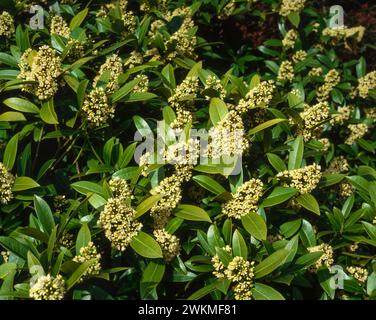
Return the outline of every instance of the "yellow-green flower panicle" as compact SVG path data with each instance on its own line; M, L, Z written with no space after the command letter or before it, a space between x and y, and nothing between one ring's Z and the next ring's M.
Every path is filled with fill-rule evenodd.
M368 278L368 273L367 269L359 267L349 266L351 267L347 267L347 270L353 277L355 279L362 283L366 283Z
M98 225L102 227L105 231L105 235L116 249L123 251L126 249L134 237L137 236L142 227L142 224L136 220L136 211L132 208L124 203L125 202L118 198L110 198L101 213L98 221Z
M240 186L237 190L232 199L226 202L222 207L222 212L229 217L240 219L244 216L248 214L252 211L257 211L258 207L258 202L262 195L263 188L263 184L261 180L257 179L251 179Z
M168 262L172 261L176 256L180 254L180 242L178 238L176 236L169 233L164 229L158 229L153 231L153 233L156 240L161 247L162 249L164 259Z
M298 38L298 32L294 29L290 29L286 34L283 40L282 39L282 44L284 48L288 49L289 48L293 48L295 45L296 41Z
M85 98L82 110L85 114L89 123L94 126L100 126L106 124L108 120L113 118L115 113L115 107L109 103L109 100L105 91L104 87L97 87L92 90Z
M367 125L363 123L358 123L360 124L350 124L348 127L350 133L346 140L345 141L346 144L351 145L358 139L362 138L363 137L367 134L368 130L368 126Z
M117 178L119 177L113 177L109 182L109 186L111 191L114 198L118 198L124 201L128 201L134 198L130 187L125 179Z
M79 282L81 282L84 278L97 275L100 273L101 269L101 265L100 260L101 260L101 256L97 251L97 249L93 242L89 242L86 246L80 248L80 254L74 257L72 260L77 263L82 264L88 261L93 260L94 260L93 264L90 265L80 279Z
M322 255L310 269L310 271L317 271L320 267L325 266L329 268L333 265L334 261L333 256L333 248L328 244L324 243L313 247L309 247L308 250L310 253L323 251L322 252L324 253Z
M123 72L123 66L121 58L117 55L115 54L113 55L108 57L103 65L101 65L100 69L97 76L96 76L94 80L93 87L97 87L99 83L98 83L104 73L109 73L109 76L108 81L105 87L106 88L106 92L107 94L111 94L115 92L115 91L119 89L118 83L118 79L119 77Z
M37 52L31 49L27 49L22 56L19 66L20 68L20 73L17 78L27 81L33 81L37 83L23 86L23 90L31 93L38 97L41 100L46 100L55 95L58 90L58 78L62 73L61 60L54 49L47 46L41 46Z
M15 180L14 176L7 170L3 163L0 162L0 203L3 204L8 204L13 198L12 188Z
M277 79L280 81L287 81L291 82L294 78L294 71L292 63L289 61L287 60L282 62L279 68Z
M299 12L298 13L304 9L305 4L306 0L283 0L282 3L279 13L282 16L287 17L290 13L297 12Z
M284 186L289 187L295 188L302 194L309 193L314 190L317 186L320 180L322 175L320 165L314 164L299 169L287 170L280 172L276 176L278 180L282 181Z
M367 74L363 77L358 80L358 85L357 90L359 94L359 96L363 98L367 98L370 90L375 90L376 88L376 71L373 71Z
M30 288L29 292L29 296L35 300L63 300L66 292L65 282L62 276L58 274L55 278L49 274L47 276L43 276L39 277L35 284Z
M329 97L331 92L334 88L334 87L338 85L341 79L338 71L334 69L331 69L326 75L325 77L324 84L318 88L317 93L317 98L319 102L326 101Z
M9 12L5 11L3 11L0 15L0 37L11 38L14 33L15 33L14 20L12 16Z
M329 107L327 102L320 102L312 107L305 103L304 111L300 115L304 122L304 126L302 130L302 134L306 142L313 138L317 137L321 134L323 122L329 119Z

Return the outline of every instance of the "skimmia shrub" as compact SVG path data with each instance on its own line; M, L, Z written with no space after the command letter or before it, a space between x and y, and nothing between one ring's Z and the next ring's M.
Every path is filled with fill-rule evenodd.
M361 25L352 15L345 15L345 25L330 25L330 1L279 0L105 1L63 0L59 1L3 0L0 7L0 299L73 300L88 299L256 299L376 299L376 133L376 86L374 26ZM375 8L370 4L358 10L370 21Z

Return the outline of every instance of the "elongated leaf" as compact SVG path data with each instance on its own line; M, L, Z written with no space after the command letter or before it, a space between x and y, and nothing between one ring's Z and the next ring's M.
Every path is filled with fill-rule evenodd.
M267 234L267 227L265 223L265 222L261 216L254 212L251 212L251 213L247 215L242 217L241 221L243 226L248 233L254 237L259 240L266 240Z
M288 250L282 249L275 252L268 257L255 267L255 279L258 279L263 277L271 273L285 262L285 259L289 253Z
M13 183L12 191L16 192L18 191L22 191L32 189L40 186L37 182L32 179L28 177L17 177L15 180L14 185Z
M268 128L280 123L283 122L288 121L285 119L273 119L268 121L267 121L261 124L250 130L249 130L248 134L251 135L253 135Z
M18 147L18 142L19 138L18 133L11 138L7 144L4 152L3 161L4 166L10 171L13 167L16 159Z
M34 205L35 209L39 222L41 225L44 231L50 234L55 226L55 222L50 208L46 201L44 200L40 197L36 195L34 195Z
M162 251L158 243L149 235L143 232L139 232L139 234L133 238L130 244L134 251L140 255L144 257L153 259L154 258L162 258Z
M39 109L36 105L31 102L27 100L15 97L11 98L9 98L3 101L4 104L13 109L17 111L29 113L39 114Z
M252 289L252 295L255 300L285 300L285 299L282 294L281 295L278 291L271 287L264 284L259 283L255 283L253 288Z
M248 251L247 246L243 237L238 230L235 230L234 234L233 235L232 242L233 254L236 256L240 256L247 260L248 255Z
M265 207L269 207L277 205L286 201L293 197L298 191L296 189L287 187L276 187L270 195L262 202L261 206Z
M87 246L91 240L91 233L89 228L87 224L85 222L81 227L78 233L76 243L76 255L80 255L80 249L83 247Z
M301 167L303 157L304 147L303 136L298 136L300 137L297 137L293 144L293 149L290 153L289 156L288 169L290 170L297 169Z
M209 107L210 120L211 120L214 126L224 118L228 112L228 110L225 102L218 98L212 98Z
M201 186L207 190L211 192L216 195L226 192L226 189L222 187L219 183L212 178L208 176L201 175L197 175L191 178Z
M144 200L144 201L137 206L136 211L137 212L136 217L138 218L151 209L162 197L162 195L158 194L157 195L153 195Z
M297 202L301 205L306 209L318 215L320 215L320 210L319 205L315 197L310 194L306 193L307 194L302 194L298 197L297 198Z
M180 205L176 208L179 210L175 213L175 216L179 217L186 220L195 221L203 221L211 223L211 220L209 216L205 210L199 207L192 205Z

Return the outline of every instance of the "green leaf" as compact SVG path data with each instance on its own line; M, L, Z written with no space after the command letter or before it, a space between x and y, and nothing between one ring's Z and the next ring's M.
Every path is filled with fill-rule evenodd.
M54 101L52 97L51 99L46 102L44 102L42 103L42 107L40 111L40 114L41 118L45 123L50 124L59 124L58 118L56 112L55 113Z
M11 122L26 121L26 119L24 115L22 113L18 112L8 111L10 112L6 112L0 115L0 123L1 121L6 122Z
M67 290L70 290L85 274L89 267L90 268L95 262L96 264L96 259L92 259L87 261L86 261L79 266L73 273L66 282Z
M345 176L344 174L323 174L321 179L320 182L320 186L324 187L331 186L337 184L343 180Z
M318 215L320 215L320 210L319 205L315 197L310 194L306 193L307 194L302 194L296 199L298 203L304 207L306 209Z
M262 202L261 206L264 207L269 207L277 205L286 201L293 197L298 191L296 189L288 187L276 187L270 195Z
M76 243L76 255L80 255L80 249L87 246L91 240L91 233L87 223L84 223L81 227L78 233Z
M165 270L165 264L160 262L161 261L151 261L144 270L140 284L141 298L142 299L147 299L152 290L160 283L163 278Z
M252 289L252 295L255 300L285 300L285 299L278 291L271 287L264 284L259 283L255 283L253 288Z
M26 261L27 259L27 253L29 249L26 245L11 237L7 236L0 236L0 243L4 248L18 256Z
M280 232L284 237L289 238L291 237L298 232L302 224L302 220L301 219L298 219L284 223L280 226Z
M29 101L24 99L13 97L14 98L9 98L3 101L4 104L13 109L17 111L29 113L39 114L39 109L36 105Z
M76 15L74 17L71 21L69 26L72 31L80 26L85 19L90 9L86 8L85 9L81 11Z
M273 167L277 172L281 172L287 170L287 168L283 160L278 156L272 153L267 153L267 156L268 160Z
M38 219L38 220L42 227L44 232L46 232L50 234L55 226L55 223L53 215L49 206L45 200L44 200L40 197L36 195L34 195L34 206Z
M250 130L249 130L248 134L251 135L253 135L270 127L280 123L283 122L288 121L285 119L273 119L268 121L267 121L261 124Z
M193 293L192 295L187 298L187 300L198 300L204 297L213 291L217 289L217 282L214 282L214 283L207 285Z
M96 183L88 181L78 181L80 182L73 183L72 182L71 187L78 192L84 195L87 195L93 193L103 196L104 196L103 190L101 186Z
M158 243L149 235L143 232L139 232L139 234L133 238L130 244L134 251L140 255L144 257L153 259L154 258L161 258L163 257L161 248L160 247Z
M141 78L137 78L127 83L114 93L111 97L111 100L114 104L115 103L121 100L129 94L133 89L141 80Z
M234 256L238 256L243 257L246 261L248 256L248 251L247 246L243 237L238 230L235 230L234 235L233 233L232 244L233 252Z
M146 121L141 117L136 115L136 116L133 117L133 120L137 129L142 136L153 136L153 133L150 127Z
M35 188L40 186L38 183L31 178L27 177L17 177L13 185L12 190L14 192L23 191Z
M208 176L202 175L197 175L192 178L192 179L200 185L200 186L216 195L226 192L226 189L222 187L219 183L212 178Z
M293 150L289 153L288 169L291 170L300 168L302 163L304 148L304 143L303 138L302 136L298 136L294 142L293 145Z
M18 266L14 263L5 263L1 265L0 266L0 279L4 279L9 273L15 271L17 267Z
M186 220L195 221L203 221L211 223L212 222L209 216L205 210L199 207L192 205L186 205L182 204L177 207L178 211L175 214L175 216L179 217Z
M209 111L210 119L214 126L224 118L228 112L228 111L225 101L224 103L221 99L213 97L210 102Z
M121 160L119 162L119 167L120 169L124 168L129 164L132 159L134 155L135 150L137 146L137 142L135 142L131 144L124 150Z
M375 240L376 242L376 227L373 225L365 221L362 221L362 223L367 233L371 239L371 240Z
M282 249L275 252L265 259L255 267L255 279L258 279L263 277L271 273L285 262L285 259L289 253L289 251L285 249Z
M18 142L19 138L18 134L15 134L9 141L6 146L4 153L3 159L3 163L7 170L11 171L14 165L16 159L18 147Z
M259 240L266 240L267 234L267 228L266 224L264 220L261 216L254 212L251 212L251 213L247 215L242 217L241 220L243 226L247 232L255 238Z
M136 209L137 215L136 213L136 218L138 218L151 209L162 197L162 195L158 194L157 194L149 197L139 204Z
M299 12L293 12L288 15L289 22L290 21L294 26L294 27L298 28L298 27L300 23L300 16Z
M135 102L151 100L152 99L158 97L156 94L148 92L131 92L129 95L122 100L124 103L128 103Z

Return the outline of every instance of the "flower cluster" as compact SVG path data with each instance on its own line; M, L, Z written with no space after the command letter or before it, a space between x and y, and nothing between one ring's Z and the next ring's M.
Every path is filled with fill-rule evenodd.
M279 13L282 16L286 17L291 13L295 12L299 12L304 8L306 0L283 0L282 3Z
M334 87L337 86L340 81L340 76L338 71L334 69L331 69L326 75L325 77L324 84L318 88L317 93L317 97L318 101L326 101L329 97L330 94Z
M110 198L101 213L99 218L98 223L105 231L105 235L110 241L115 248L123 252L128 246L134 237L138 234L142 227L142 224L136 220L136 211L132 208L124 203L123 199L115 198Z
M214 270L213 272L212 272L214 276L220 279L224 278L225 276L224 272L225 270L225 266L219 257L217 253L216 255L213 256L211 260ZM230 254L232 253L232 248L228 245L222 248L225 251Z
M349 183L345 182L341 182L339 186L339 195L344 198L349 197L353 194L355 190L353 186Z
M140 79L140 80L137 85L133 88L133 92L147 92L149 88L149 79L146 75L142 74L138 74L135 79Z
M331 161L327 170L325 170L329 173L345 173L349 171L350 170L350 166L347 160L343 155L336 157Z
M309 72L308 75L312 77L318 77L322 76L323 72L323 69L320 67L316 67L312 68Z
M171 125L172 128L183 129L186 124L192 121L192 115L191 113L194 109L194 101L197 97L198 92L199 88L199 82L197 77L187 77L181 84L177 86L174 93L168 100L168 101L172 108L174 108L176 112L176 118Z
M0 203L2 204L6 204L10 202L13 197L12 189L15 179L13 175L7 170L3 163L0 162Z
M236 300L250 300L252 296L251 290L253 286L254 270L254 261L251 262L247 261L242 257L236 255L229 264L226 270L224 271L226 278L235 284L233 288Z
M358 85L357 89L359 93L359 96L363 98L367 98L370 90L375 90L376 88L376 71L372 71L359 79L358 81Z
M19 66L20 68L20 73L17 78L27 81L33 81L36 83L24 85L23 90L34 94L41 100L46 100L54 96L58 89L58 84L57 79L62 74L61 59L53 49L45 45L44 45L36 52L30 48L25 51L21 58Z
M304 110L300 115L304 122L304 126L302 132L305 141L309 140L313 137L317 137L321 133L322 127L322 123L326 121L329 117L329 107L327 102L320 102L312 107L306 104Z
M91 125L98 126L104 125L110 119L114 117L115 111L115 107L109 104L109 100L105 90L103 87L98 87L93 89L90 93L86 95L83 106L82 105L82 110L86 115L87 119Z
M49 274L47 276L43 276L39 277L35 284L30 288L29 293L30 297L36 300L63 300L66 290L65 286L65 282L62 276L58 274L55 278Z
M323 30L322 35L330 37L333 45L337 45L342 41L344 41L345 47L350 50L350 47L346 40L349 38L354 38L357 43L361 42L363 38L365 32L365 28L363 26L351 27L351 28L344 26L338 26L334 27L328 27Z
M119 76L123 73L123 68L122 59L118 55L114 54L108 57L107 58L104 64L102 64L98 73L94 80L93 87L101 86L100 80L103 81L103 77L106 77L106 84L105 86L107 94L111 94L115 92L119 88L118 84L118 80Z
M216 91L220 99L225 99L226 95L226 91L222 84L221 85L221 81L217 78L215 76L209 75L207 79L206 78L205 89L206 90L210 89ZM208 100L210 100L210 97L208 96L204 97Z
M113 197L121 199L123 201L127 201L132 199L133 197L132 192L126 180L117 177L113 177L109 182L109 186L112 193Z
M7 11L3 11L0 15L0 37L3 36L7 38L10 38L15 32L14 22L13 18Z
M320 166L316 164L311 164L313 165L306 166L302 168L291 170L287 170L280 172L276 176L278 180L283 181L285 186L295 188L302 194L309 193L316 188L320 180L322 175Z
M97 251L97 249L93 242L89 242L86 246L80 248L80 255L75 256L72 260L77 263L82 264L88 261L93 260L95 261L89 266L81 277L79 281L81 282L84 278L91 276L97 275L99 274L101 269L101 265L100 260L101 260L101 256Z
M56 34L65 38L68 39L70 38L70 34L71 32L69 27L65 20L60 16L58 15L54 15L51 20L50 31L51 34Z
M233 156L240 155L249 148L249 142L244 135L244 126L243 121L241 117L235 110L230 110L222 120L218 122L216 126L210 129L209 136L210 140L208 143L207 149L203 151L210 158L215 159L219 159L225 156Z
M256 211L258 209L257 204L262 195L263 188L263 184L261 180L257 179L251 179L240 186L237 190L232 199L223 204L222 208L222 212L229 217L232 217L236 219L240 219L244 216L248 214L252 211Z
M267 108L269 104L273 98L273 95L276 89L275 83L272 79L267 81L263 81L258 85L250 90L247 94L245 98L240 100L238 105L234 108L241 114L246 113L248 110L256 108Z
M164 258L167 262L172 261L175 256L179 255L180 251L180 244L179 240L176 236L169 233L164 229L158 229L153 231L153 233L156 239L156 240L159 244L161 246Z
M331 124L333 125L337 124L342 125L347 121L349 120L353 109L352 106L339 106L337 110L337 113L333 115L332 119L330 121Z
M130 54L130 55L126 61L125 61L124 65L130 68L134 68L134 67L143 63L143 56L137 51L132 51Z
M322 255L315 263L310 269L311 271L315 271L324 265L328 268L329 268L333 265L334 261L333 256L333 248L328 244L324 243L319 245L312 247L307 248L310 253L323 251L322 252L324 253Z
M294 63L297 63L303 61L307 58L308 55L306 51L302 50L298 50L293 56L292 59Z
M345 142L346 144L351 145L358 139L362 138L363 136L367 134L368 130L368 126L367 125L363 123L358 123L360 124L352 124L348 125L348 129L350 130L350 133L348 137Z
M277 79L281 81L289 81L291 82L294 78L294 69L292 63L289 61L287 60L282 62L279 68Z
M364 283L367 281L368 277L368 273L367 269L359 267L349 266L351 267L347 267L347 271L357 280L362 283Z
M282 42L283 47L287 49L290 48L294 47L295 43L298 38L298 32L294 29L290 29L286 34L283 39Z

